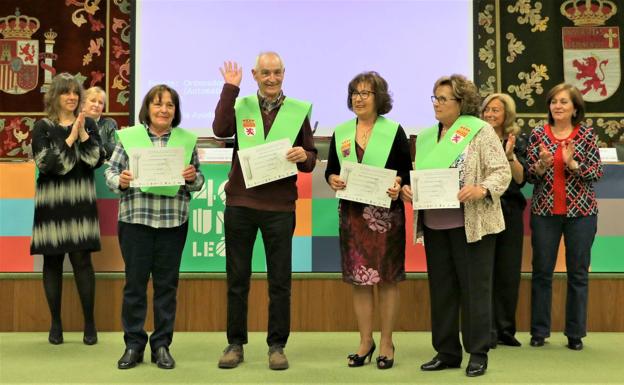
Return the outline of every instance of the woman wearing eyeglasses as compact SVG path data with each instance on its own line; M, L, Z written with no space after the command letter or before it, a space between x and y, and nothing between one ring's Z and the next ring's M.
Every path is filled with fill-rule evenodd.
M515 318L521 274L522 254L524 233L523 213L527 202L521 190L526 180L526 153L528 140L525 134L520 133L520 129L515 123L515 104L511 96L501 93L495 93L487 97L482 104L481 113L482 118L492 125L503 146L512 174L512 180L504 194L500 197L505 223L505 230L496 235L496 240L493 277L492 310L493 314L491 348L495 348L498 343L509 346L521 346L520 342L515 338L516 326Z
M501 232L505 227L499 198L505 191L511 179L510 169L499 139L491 126L478 118L480 101L476 86L462 75L452 75L439 78L434 85L432 100L437 124L419 133L416 143L415 170L458 168L459 175L459 191L456 195L461 207L457 208L418 210L414 212L414 226L417 238L424 235L431 305L432 343L437 353L432 360L420 366L423 371L435 371L451 368L459 368L462 358L462 345L459 340L460 322L464 349L470 354L470 361L466 368L466 375L471 377L483 375L487 369L491 324L491 283L495 243L495 234ZM402 200L412 201L412 188L405 184L402 189Z
M378 369L390 369L394 362L394 347L392 335L398 310L399 299L398 282L405 280L405 218L403 202L398 199L401 185L409 180L411 165L409 146L405 133L399 124L382 116L392 109L392 100L388 92L387 82L377 72L365 72L358 75L349 83L347 105L356 114L355 118L338 126L332 136L325 177L330 187L335 191L346 189L346 183L340 176L342 166L345 160L398 171L394 184L387 186L387 194L392 200L390 208L364 204L346 200L339 200L339 230L343 281L352 284L354 309L360 334L360 342L357 352L348 356L348 367L360 367L371 360L376 347L373 337L374 300L373 289L377 285L379 301L378 308L381 320L381 335L379 353L376 362Z

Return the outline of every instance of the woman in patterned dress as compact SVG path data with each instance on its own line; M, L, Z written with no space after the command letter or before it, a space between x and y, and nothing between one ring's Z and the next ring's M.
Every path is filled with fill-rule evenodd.
M101 165L104 158L95 121L86 117L80 112L83 90L79 82L71 74L63 73L56 76L44 98L46 117L36 122L32 133L32 152L39 174L37 180L31 254L43 254L43 284L51 315L51 325L48 339L51 344L63 344L61 313L61 300L64 258L67 253L72 265L84 316L84 331L83 342L88 345L97 343L97 333L94 320L95 279L90 253L100 250L100 237L93 170Z
M344 200L339 201L339 230L343 280L352 285L354 307L360 334L360 343L357 352L348 356L350 367L361 366L371 358L376 346L373 339L374 287L378 287L379 301L378 308L381 318L380 354L377 358L377 367L381 369L391 368L394 361L394 349L392 334L398 310L399 292L397 283L405 279L405 217L403 203L398 198L401 184L409 181L411 162L408 142L405 133L399 124L381 116L392 109L392 100L388 92L387 82L376 72L366 72L356 76L349 84L347 105L355 114L357 118L338 126L332 138L325 177L331 188L336 191L344 189L346 185L340 177L341 165L343 159L398 171L395 183L387 188L387 193L392 200L390 208L381 207ZM377 163L373 162L373 155L377 155Z

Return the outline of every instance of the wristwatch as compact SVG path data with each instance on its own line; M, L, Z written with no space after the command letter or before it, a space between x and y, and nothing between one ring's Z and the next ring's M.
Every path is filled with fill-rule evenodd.
M482 185L480 185L481 188L483 192L483 198L481 199L485 199L490 194L488 189Z

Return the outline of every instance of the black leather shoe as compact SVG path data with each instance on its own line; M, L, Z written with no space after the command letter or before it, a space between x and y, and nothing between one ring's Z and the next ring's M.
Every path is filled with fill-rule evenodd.
M540 347L544 346L545 340L543 337L540 337L532 336L530 342L530 346L535 347Z
M583 348L583 343L581 339L580 338L576 338L568 337L568 342L567 347L572 350L582 350Z
M483 363L479 363L470 361L466 369L466 375L469 377L476 377L485 374L487 367L487 362Z
M459 368L461 364L448 364L439 359L440 358L435 357L430 361L421 365L421 370L426 371L438 371L450 368Z
M497 347L497 341L494 340L490 342L489 347L491 349L496 349Z
M127 348L122 356L118 361L118 369L127 369L135 367L137 363L143 362L143 351L139 351L131 348Z
M521 344L515 337L515 336L509 333L501 333L498 338L498 342L504 345L510 346L517 347L521 346Z
M160 346L156 351L151 353L151 359L152 363L156 363L159 368L166 369L173 369L175 366L175 361L171 355L167 347L165 346Z

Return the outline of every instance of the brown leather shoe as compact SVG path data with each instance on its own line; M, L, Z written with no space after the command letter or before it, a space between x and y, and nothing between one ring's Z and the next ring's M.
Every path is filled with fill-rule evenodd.
M286 356L283 351L283 347L278 345L274 345L269 348L268 356L269 354L269 368L273 370L284 370L289 368L288 360Z
M218 363L218 368L229 369L237 367L240 363L244 361L244 353L242 345L235 344L231 344L226 347L223 354Z

